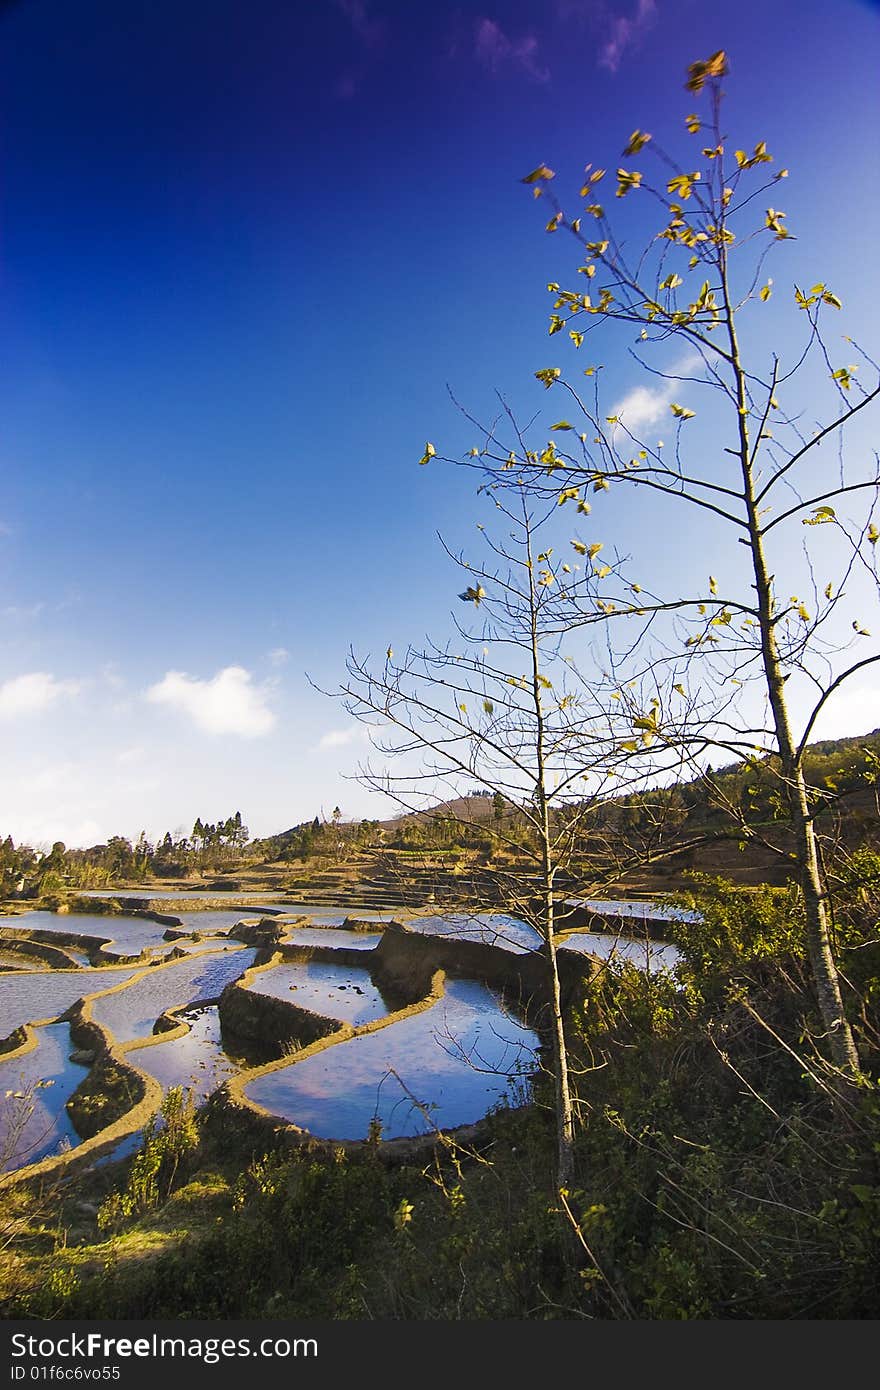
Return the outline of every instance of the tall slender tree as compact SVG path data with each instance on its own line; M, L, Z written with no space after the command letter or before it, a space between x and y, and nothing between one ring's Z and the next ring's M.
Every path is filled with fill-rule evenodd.
M615 682L664 669L670 699L640 708L629 699L634 732L701 755L716 747L739 758L770 758L778 773L791 836L789 853L803 897L807 951L832 1061L844 1077L857 1077L859 1062L831 943L827 889L817 848L814 797L804 774L804 752L819 716L848 679L880 660L864 614L877 600L878 455L862 441L855 464L843 454L843 438L865 421L880 394L877 364L850 339L845 363L826 333L825 319L840 312L842 302L825 281L793 289L792 304L803 330L798 348L785 354L767 347L776 302L765 258L792 239L785 212L767 205L787 170L777 168L763 140L749 149L731 149L722 121L722 82L728 71L723 51L689 68L686 89L708 105L708 115L688 114L685 124L700 153L678 162L647 131L633 131L615 176L588 164L577 216L567 213L553 194L553 170L542 164L523 180L553 208L547 231L569 230L581 249L578 287L548 286L554 301L549 331L579 350L598 333L622 330L648 383L640 393L607 398L599 366L587 365L585 391L555 365L535 372L545 387L569 401L545 448L512 453L490 446L472 460L496 488L525 485L533 495L589 512L588 493L613 500L625 492L654 500L656 526L691 526L714 540L718 577L690 575L684 552L667 588L650 587L622 564L602 565L603 584L582 608L579 623L619 623L608 652ZM632 253L631 229L619 224L632 204L644 214L646 199L662 215L642 253ZM675 436L671 449L647 434L643 418L663 409ZM606 183L614 183L614 219L600 200ZM660 178L632 165L653 159ZM695 408L700 392L707 398L705 415ZM675 522L676 507L691 519Z

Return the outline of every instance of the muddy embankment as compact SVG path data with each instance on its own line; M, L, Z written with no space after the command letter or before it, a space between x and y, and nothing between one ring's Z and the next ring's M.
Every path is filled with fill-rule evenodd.
M54 969L74 969L81 968L80 963L60 947L58 934L38 930L31 934L21 928L1 928L0 933L0 942L5 950L28 959L42 962ZM83 939L73 937L67 938L66 934L61 940L61 944L74 945L90 952L94 948L84 944ZM89 938L89 941L97 943L99 938Z

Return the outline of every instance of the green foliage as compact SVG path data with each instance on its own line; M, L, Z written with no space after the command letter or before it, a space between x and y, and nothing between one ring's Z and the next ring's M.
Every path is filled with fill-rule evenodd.
M124 1191L111 1193L102 1204L97 1217L99 1229L110 1232L118 1229L129 1219L156 1208L171 1192L182 1160L194 1152L198 1144L198 1131L192 1093L180 1087L173 1087L167 1093L157 1114L145 1128L142 1146L134 1157Z
M778 889L764 885L752 890L744 890L724 879L700 874L690 874L695 889L674 899L674 905L694 914L694 919L676 918L670 925L669 936L681 953L682 962L677 971L680 979L701 996L729 988L731 982L748 977L758 965L803 960L805 956L803 907L799 891L792 885Z

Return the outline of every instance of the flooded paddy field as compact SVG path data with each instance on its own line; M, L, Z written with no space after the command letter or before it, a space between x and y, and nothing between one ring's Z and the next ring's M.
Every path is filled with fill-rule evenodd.
M285 1000L316 1014L358 1026L385 1016L392 1007L372 980L368 970L318 961L280 964L255 976L247 985L253 992Z
M262 912L270 912L268 905L258 908L214 909L175 911L170 914L179 920L181 930L203 934L217 933L224 934L241 921L258 919ZM281 910L274 906L271 910L273 915Z
M467 941L498 947L516 953L536 950L540 947L542 939L537 931L520 920L504 913L482 913L476 914L454 913L407 918L406 925L410 931Z
M169 964L147 967L147 973L124 990L96 998L92 1004L92 1017L109 1029L121 1044L151 1035L156 1020L163 1012L176 1006L217 997L228 983L237 978L254 961L255 950L244 947L230 947L225 950L178 960Z
M26 931L41 931L71 935L83 935L102 938L108 941L107 954L136 955L148 947L162 944L167 926L147 919L110 914L60 913L39 910L8 918L0 918L0 926L13 926Z
M37 1030L38 1043L36 1048L22 1056L0 1060L0 1167L4 1172L34 1162L80 1143L66 1110L66 1102L88 1072L87 1066L69 1060L73 1050L68 1023L55 1023Z
M367 1138L372 1120L379 1120L384 1138L420 1135L436 1126L450 1128L476 1122L493 1106L508 1099L521 1104L538 1047L537 1035L506 1009L497 994L475 981L446 978L446 995L429 1008L374 1032L340 1042L289 1066L263 1075L246 1087L247 1098L320 1138L357 1140Z
M668 942L615 934L581 931L573 932L558 944L558 949L594 955L603 959L615 959L628 961L642 969L672 969L680 960L680 953L674 945Z
M132 1064L154 1077L166 1092L176 1085L192 1091L196 1103L200 1104L230 1077L238 1072L246 1063L233 1047L227 1051L216 1005L194 1006L176 1016L189 1025L189 1031L184 1036L130 1048L127 1054Z
M381 933L362 932L346 929L298 924L285 933L283 943L309 946L342 947L352 949L369 950L374 949L381 939Z
M124 967L114 967L95 969L18 971L0 974L0 1039L24 1023L57 1017L83 996L130 979L141 967L129 965Z

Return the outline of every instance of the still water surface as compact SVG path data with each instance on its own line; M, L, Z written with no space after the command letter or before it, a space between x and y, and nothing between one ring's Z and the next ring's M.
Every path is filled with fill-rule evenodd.
M57 1023L38 1029L38 1047L23 1056L0 1061L0 1156L3 1170L8 1171L53 1155L65 1147L74 1147L81 1142L72 1125L65 1107L66 1102L88 1072L88 1067L68 1060L73 1047L68 1023Z
M250 1100L324 1139L365 1139L374 1116L380 1121L385 1139L428 1132L435 1125L448 1128L475 1122L495 1104L509 1097L519 1104L524 1098L525 1079L533 1067L539 1038L506 1010L496 994L477 982L447 978L445 996L429 1009L378 1030L331 1046L299 1062L254 1080L246 1089Z
M291 928L282 939L285 943L309 946L342 947L364 950L373 949L381 939L381 933L357 932L352 930L329 927L310 927L302 925Z
M132 977L139 967L128 966L95 969L0 973L0 1038L6 1037L12 1030L24 1023L53 1018L65 1011L80 998L89 993L106 988Z
M285 963L257 975L249 982L249 988L256 993L286 1000L318 1015L359 1026L389 1013L389 1006L367 970L322 962L312 961L300 963Z
M119 1042L127 1042L150 1035L158 1016L169 1008L219 996L226 984L237 978L252 963L256 953L252 948L238 947L202 956L181 959L168 965L149 968L147 974L125 990L95 999L92 1005L92 1017L110 1030Z
M133 1048L127 1054L132 1063L157 1079L166 1091L175 1086L181 1086L192 1091L197 1104L202 1103L208 1096L241 1068L242 1062L232 1053L226 1051L216 1005L194 1007L177 1016L189 1025L189 1033L179 1038Z

